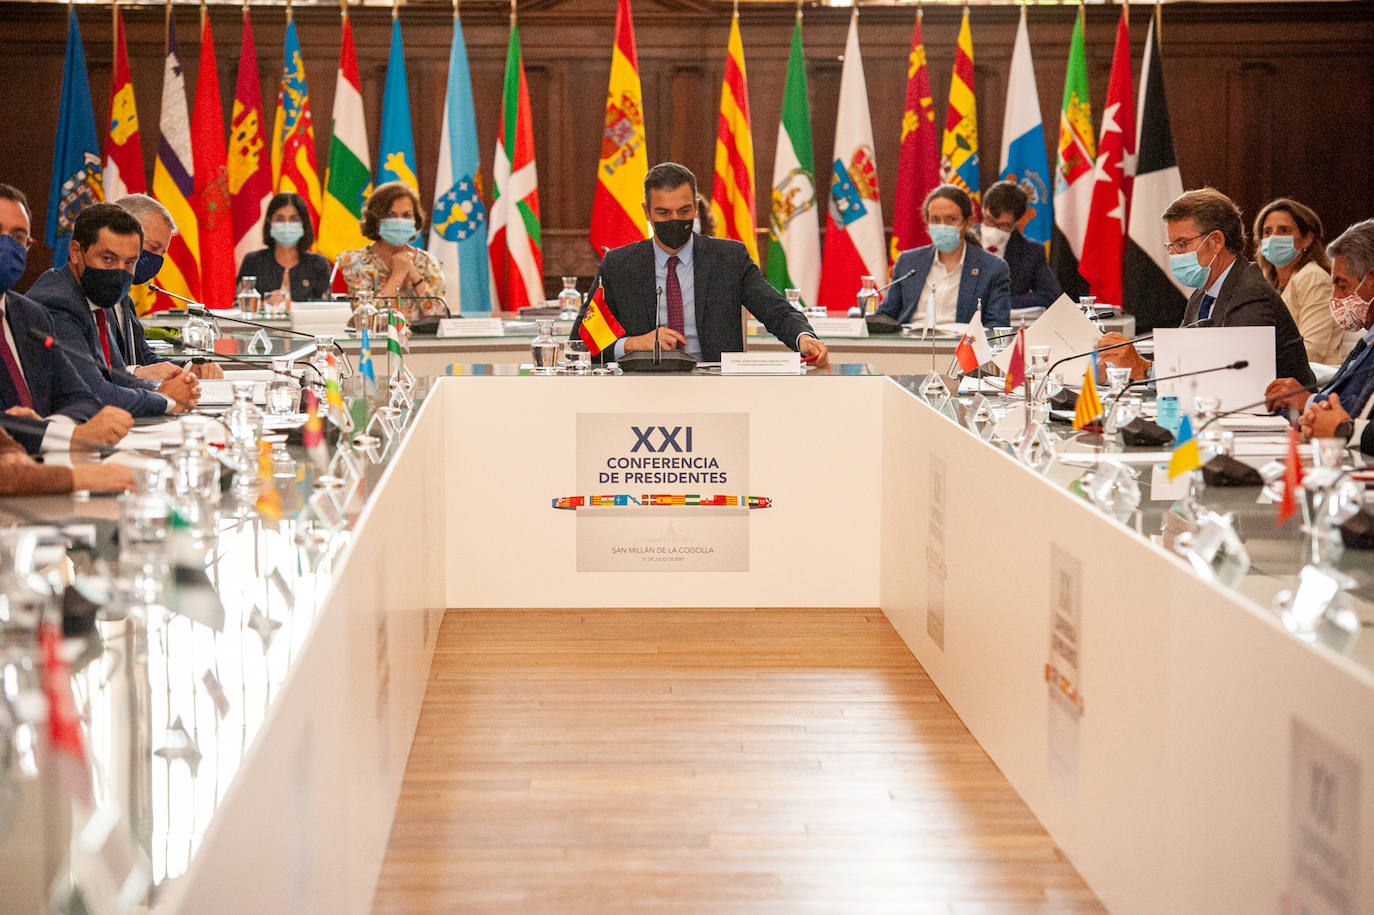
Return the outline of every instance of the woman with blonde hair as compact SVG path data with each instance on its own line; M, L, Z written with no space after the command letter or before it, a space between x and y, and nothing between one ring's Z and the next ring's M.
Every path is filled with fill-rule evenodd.
M1343 333L1332 317L1330 306L1332 294L1331 264L1326 256L1321 219L1308 207L1290 198L1278 198L1261 209L1257 215L1253 227L1256 250L1255 260L1266 278L1279 292L1303 337L1309 361L1335 365L1341 362Z

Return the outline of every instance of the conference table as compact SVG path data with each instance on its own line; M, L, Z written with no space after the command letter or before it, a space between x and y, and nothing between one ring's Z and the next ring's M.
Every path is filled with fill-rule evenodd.
M99 798L134 835L152 883L155 912L366 911L370 906L444 608L727 607L879 607L951 705L1105 905L1116 911L1369 911L1374 841L1374 648L1358 637L1340 651L1290 635L1272 608L1273 596L1299 579L1307 545L1295 522L1277 528L1253 489L1206 490L1203 500L1234 512L1253 564L1236 589L1202 578L1159 537L1173 500L1149 501L1126 524L1107 517L1070 489L1086 468L1069 456L1038 473L941 413L920 397L920 376L889 376L857 363L791 376L532 376L516 365L453 366L448 375L421 380L405 426L346 493L314 486L316 472L297 447L276 475L287 513L279 523L227 507L206 567L224 610L223 621L167 611L179 588L170 585L161 602L113 613L74 664ZM0 833L0 861L25 862L0 871L3 899L41 899L67 848L79 844L40 781L21 777L13 828ZM0 525L94 518L107 529L116 513L113 500L51 497L0 501ZM1374 622L1371 554L1348 550L1335 561L1357 581L1349 602L1365 626ZM325 491L339 511L337 530L292 513ZM1065 455L1092 451L1066 430Z

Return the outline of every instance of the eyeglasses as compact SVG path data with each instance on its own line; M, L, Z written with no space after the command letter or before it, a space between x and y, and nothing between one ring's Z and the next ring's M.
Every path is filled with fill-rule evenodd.
M26 230L17 229L5 234L7 234L27 250L32 247L35 241Z
M1176 240L1165 244L1165 249L1167 253L1174 254L1183 253L1192 242L1206 237L1212 233L1203 233L1189 238Z

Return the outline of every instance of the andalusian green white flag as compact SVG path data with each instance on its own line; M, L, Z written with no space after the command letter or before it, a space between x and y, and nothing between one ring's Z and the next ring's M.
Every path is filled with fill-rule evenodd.
M402 353L403 345L408 344L409 328L404 316L399 311L392 311L388 313L387 346L388 353L400 357Z
M789 57L774 168L769 244L766 262L766 278L779 291L790 287L800 289L802 304L809 305L817 303L821 259L807 86L801 34L801 14L798 10Z
M316 249L332 261L343 251L366 247L370 242L361 234L360 221L363 203L373 188L362 97L350 21L344 13L341 54L333 111L333 128L326 177L326 184Z

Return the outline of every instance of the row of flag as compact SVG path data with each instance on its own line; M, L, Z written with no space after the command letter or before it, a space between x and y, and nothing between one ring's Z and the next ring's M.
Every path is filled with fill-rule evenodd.
M231 295L235 261L260 244L265 203L274 192L293 191L306 199L320 252L329 258L365 244L357 222L374 182L350 22L344 11L329 157L323 183L315 162L314 129L299 40L288 12L280 91L269 142L258 85L251 24L245 8L238 79L226 148L209 20L203 13L196 105L189 115L174 22L169 12L159 143L151 192L170 209L180 230L158 284L188 298L219 303ZM1016 32L1002 136L1000 177L1020 184L1031 203L1021 231L1045 246L1066 290L1136 307L1138 324L1165 323L1184 303L1159 244L1158 215L1183 188L1174 157L1153 20L1147 40L1141 92L1133 106L1127 10L1122 8L1100 133L1095 139L1085 63L1082 9L1072 33L1054 171L1049 166L1024 8ZM960 24L943 132L937 133L919 9L910 48L891 241L886 245L868 100L855 10L847 33L822 248L800 11L792 35L771 187L766 276L777 288L798 287L803 303L847 309L867 274L886 282L890 261L903 249L929 243L920 202L939 183L959 184L979 205L981 189L972 32L967 8ZM471 82L461 21L455 19L428 248L443 264L451 308L469 313L516 308L543 300L542 239L531 113L516 19L512 13L489 211L484 205ZM115 64L103 163L99 154L78 25L72 11L46 236L60 264L74 214L91 201L144 190L139 131L120 12L116 6ZM651 236L640 205L649 159L630 0L619 0L590 233L596 253ZM757 261L755 172L745 56L736 13L728 37L710 198L717 234L743 242ZM394 15L375 181L402 181L419 192L400 21Z

